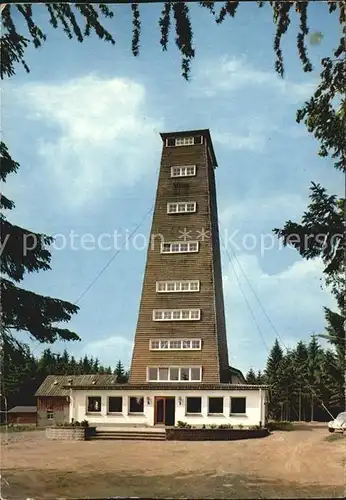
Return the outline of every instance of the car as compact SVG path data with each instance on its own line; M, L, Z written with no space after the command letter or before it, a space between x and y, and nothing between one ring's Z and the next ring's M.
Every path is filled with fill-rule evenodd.
M346 432L346 412L342 412L338 414L336 418L328 423L328 426L329 432L340 431L344 432L345 430Z

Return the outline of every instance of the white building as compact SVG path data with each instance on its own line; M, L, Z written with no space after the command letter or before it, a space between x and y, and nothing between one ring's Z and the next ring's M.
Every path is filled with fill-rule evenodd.
M86 388L78 387L70 388L70 420L80 421L88 420L89 424L99 427L106 426L152 426L162 424L176 426L180 420L196 427L213 424L217 426L227 424L234 426L246 426L264 425L266 421L266 388L244 384L218 384L220 385L204 389L187 386L171 389L166 384L163 388L150 387L144 388L140 386L136 387L124 386L107 388L90 387Z

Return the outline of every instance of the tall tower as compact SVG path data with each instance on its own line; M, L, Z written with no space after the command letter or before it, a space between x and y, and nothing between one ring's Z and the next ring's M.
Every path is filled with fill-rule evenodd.
M223 295L215 180L214 174L217 164L209 129L160 134L163 142L163 146L156 198L151 230L129 380L130 384L147 383L189 382L209 384L229 381L228 355Z

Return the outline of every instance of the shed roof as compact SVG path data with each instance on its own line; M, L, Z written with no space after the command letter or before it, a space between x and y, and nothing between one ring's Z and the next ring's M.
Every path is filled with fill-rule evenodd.
M37 411L37 410L36 406L15 406L8 411L8 413L36 413Z
M48 375L37 390L34 396L69 396L69 387L90 387L111 386L116 383L117 378L116 375L106 374L92 374L88 375Z

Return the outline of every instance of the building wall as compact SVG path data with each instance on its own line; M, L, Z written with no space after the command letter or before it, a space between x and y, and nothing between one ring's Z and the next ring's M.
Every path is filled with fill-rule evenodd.
M45 397L41 396L37 398L37 422L39 427L45 427L69 421L69 397ZM48 419L47 417L49 409L53 411L53 419Z
M202 377L204 383L216 383L228 378L228 360L223 303L220 257L217 227L216 195L213 168L208 158L206 141L202 145L175 147L163 147L157 191L144 278L129 381L133 384L146 382L147 366L202 366ZM190 232L190 240L198 240L198 231L207 230L210 236L199 242L199 253L161 254L160 249L161 234L166 242L175 241L184 241L181 237L181 231L186 227ZM202 339L202 349L198 351L149 351L149 339L161 339L184 338L189 339L198 338ZM174 309L176 308L201 308L201 317L200 321L152 321L153 309ZM200 291L187 293L156 293L156 281L175 280L196 280L200 280ZM194 213L167 214L167 201L196 201L198 210ZM195 177L171 178L171 166L196 164L197 172Z
M36 425L37 421L37 414L35 413L29 412L31 413L8 413L8 423L15 424L13 425L20 424L30 424Z
M117 390L107 391L98 390L92 391L86 391L78 390L73 392L70 409L70 419L81 421L85 419L94 425L143 425L154 426L154 396L175 396L175 426L179 420L196 426L213 424L252 425L264 424L265 398L265 390L234 390L228 391L222 390L209 392L205 391L179 391L175 390L153 391L121 391ZM230 396L235 397L246 397L246 416L230 416ZM202 397L202 415L186 415L186 404L185 397L192 396ZM224 415L208 416L208 396L224 398ZM123 396L123 413L118 415L107 414L107 401L109 396ZM128 402L129 396L144 397L144 413L140 415L129 415ZM101 412L97 414L86 412L88 396L101 396ZM183 402L179 405L179 397ZM146 399L150 397L150 404Z

